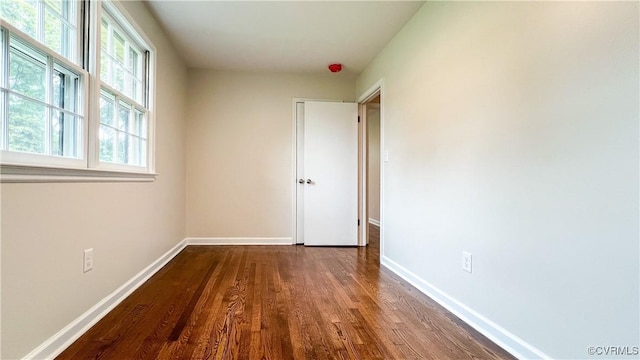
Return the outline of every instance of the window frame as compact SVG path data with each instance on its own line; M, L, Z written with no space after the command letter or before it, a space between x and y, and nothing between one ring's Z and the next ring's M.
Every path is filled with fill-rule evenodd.
M4 150L0 151L0 182L105 182L128 181L154 181L156 177L155 168L155 151L156 47L121 3L109 0L97 1L77 0L77 10L78 22L76 28L77 42L75 51L77 65L0 18L0 25L28 41L29 45L46 54L50 54L63 65L75 71L81 71L83 84L78 106L82 106L82 129L84 150L78 153L79 159L59 156L33 154ZM100 140L100 98L102 86L115 91L100 79L101 33L102 12L105 7L111 19L133 39L146 56L143 60L146 71L142 73L146 107L146 166L128 165L104 162L99 160ZM0 96L5 96L5 103L8 107L8 92L2 92ZM38 6L48 6L39 2Z
M155 166L155 72L155 57L156 49L146 35L131 18L129 14L117 3L109 1L102 1L94 10L93 24L97 27L93 33L95 37L90 43L96 48L89 52L98 55L93 57L90 66L93 71L93 82L96 87L91 93L91 100L95 105L92 109L93 126L97 135L100 131L100 100L102 88L116 96L115 107L116 113L119 106L118 98L124 100L136 109L143 107L146 112L146 122L147 128L146 141L147 145L145 166L129 165L100 161L100 150L99 137L95 144L89 148L90 161L95 168L108 170L138 172L155 172ZM113 88L113 86L101 80L101 65L100 60L102 55L101 42L101 35L102 13L106 9L108 19L115 22L116 29L120 30L133 40L136 46L144 56L142 60L146 69L143 73L142 95L144 104Z

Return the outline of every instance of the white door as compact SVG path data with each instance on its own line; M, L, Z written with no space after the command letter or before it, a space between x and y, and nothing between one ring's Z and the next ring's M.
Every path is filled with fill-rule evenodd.
M304 184L298 184L298 190L303 190L303 199L298 204L299 217L302 221L302 233L305 245L320 246L356 246L358 225L358 183L358 134L357 103L321 102L304 101L303 174L298 173L298 179L304 179Z

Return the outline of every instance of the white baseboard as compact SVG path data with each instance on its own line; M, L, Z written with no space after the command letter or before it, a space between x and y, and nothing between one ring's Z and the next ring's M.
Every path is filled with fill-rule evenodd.
M379 220L374 220L376 219L369 218L368 221L370 224L380 227L380 223Z
M195 237L185 239L187 245L292 245L294 240L290 237L286 238L262 238L254 237L248 238L226 237L209 237L205 238Z
M188 245L292 245L292 238L186 238L180 242L147 267L58 332L24 357L23 359L53 359L63 351L159 270ZM387 257L382 255L381 264L402 278L427 295L475 329L513 355L520 359L550 359L550 357L518 337L456 300Z
M62 352L121 302L186 247L186 241L182 240L175 246L160 257L117 289L43 343L24 357L23 359L53 359Z
M551 359L551 357L495 323L445 293L387 257L382 255L381 260L381 264L405 280L455 315L473 328L510 353L519 359Z

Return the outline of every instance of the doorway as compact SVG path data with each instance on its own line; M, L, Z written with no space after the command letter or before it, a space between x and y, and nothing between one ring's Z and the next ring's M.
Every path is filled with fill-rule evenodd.
M360 204L360 215L364 220L364 226L362 226L359 240L361 245L374 246L379 247L382 254L383 248L383 239L384 199L383 195L384 173L383 166L387 159L383 159L384 147L383 84L381 79L359 98L359 114L361 118L359 175L360 179L360 190L359 194Z
M381 174L380 157L380 94L365 104L366 118L366 127L367 147L366 156L367 160L366 173L366 188L367 208L366 214L368 234L367 239L367 245L379 247L380 219L380 172Z

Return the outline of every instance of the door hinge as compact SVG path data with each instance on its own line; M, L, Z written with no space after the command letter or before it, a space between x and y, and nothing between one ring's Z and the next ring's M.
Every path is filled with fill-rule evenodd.
M358 116L357 121L358 119L358 123L360 123L360 116Z
M360 226L360 220L359 218L357 222L358 226Z

